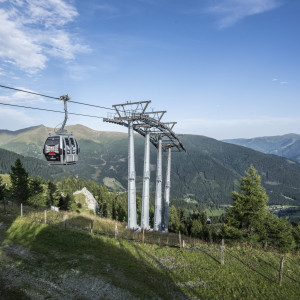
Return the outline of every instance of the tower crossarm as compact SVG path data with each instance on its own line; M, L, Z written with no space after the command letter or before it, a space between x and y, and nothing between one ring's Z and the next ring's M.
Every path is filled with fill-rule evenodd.
M134 116L136 114L144 114L148 106L151 102L150 100L146 100L148 101L130 102L125 102L127 103L113 105L113 107L116 111L117 114L119 118L130 118Z
M168 148L172 148L172 151L186 151L183 145L173 130L176 122L160 122L166 111L153 111L147 112L146 110L151 101L141 101L139 102L128 102L126 103L113 105L116 111L116 113L110 115L106 118L103 119L103 121L123 126L128 127L129 121L132 122L134 131L145 137L147 130L151 133L150 137L150 141L157 149L158 145L159 138L162 138L163 142L162 147L163 151L167 151Z

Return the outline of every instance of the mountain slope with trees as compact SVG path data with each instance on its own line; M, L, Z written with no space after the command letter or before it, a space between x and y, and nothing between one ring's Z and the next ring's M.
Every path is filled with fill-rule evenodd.
M273 154L291 159L297 162L300 162L300 135L296 134L285 134L287 135L277 136L259 137L248 139L233 139L223 140L225 142L246 147L268 154Z
M49 164L45 161L36 158L25 156L0 148L0 174L6 174L10 173L11 167L19 157L30 176L39 176L47 180L62 179L60 178L66 177L72 174L67 170L62 167L58 167L54 169L53 168L49 168Z
M171 180L171 195L173 203L179 203L189 206L193 203L204 203L212 205L231 204L231 192L244 174L251 164L256 168L261 176L262 183L270 198L270 203L300 205L300 165L285 158L265 154L243 147L222 142L202 136L190 135L184 135L181 140L187 149L187 153L172 153ZM30 174L33 168L38 176L48 179L52 179L56 176L60 178L64 175L72 174L85 180L91 179L100 184L105 183L111 190L124 191L127 186L127 160L128 142L126 133L104 132L99 132L80 125L75 125L68 128L77 137L81 150L78 163L72 166L48 166L45 161L39 161L42 167L32 168L39 160L35 160L31 167L24 159L24 165ZM38 126L14 132L0 131L0 147L9 149L27 156L42 158L42 146L51 129L43 126ZM141 194L142 186L144 147L144 138L136 135L135 142L135 155L138 193ZM155 183L156 148L151 147L151 182L152 202ZM6 156L13 155L14 159L5 159L0 155L0 168L2 173L6 173L14 162L16 158L15 154L6 154ZM165 171L166 154L164 153L163 161Z

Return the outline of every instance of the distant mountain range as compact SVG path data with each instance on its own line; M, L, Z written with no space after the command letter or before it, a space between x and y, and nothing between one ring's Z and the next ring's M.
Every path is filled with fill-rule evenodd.
M300 162L300 135L296 134L285 134L287 135L276 136L260 137L248 139L228 139L223 141L225 142L246 147L268 154L272 154L288 158L297 162Z
M191 203L218 204L230 204L232 190L252 163L261 176L263 184L270 198L270 203L277 204L287 204L300 205L300 164L285 158L266 154L243 147L219 141L202 136L190 135L184 135L181 139L188 153L172 153L171 180L171 201L179 201L187 206ZM0 130L0 148L15 152L24 156L35 157L29 164L27 157L21 159L26 162L26 166L40 163L40 167L30 168L30 174L39 175L48 179L59 178L72 174L81 178L93 180L100 184L104 184L111 190L123 191L127 190L127 168L128 142L126 133L106 132L101 132L79 125L69 126L67 130L72 131L79 142L81 150L78 163L72 166L49 166L43 161L42 147L51 129L41 125L16 131ZM142 187L144 147L144 138L140 136L135 136L135 156L138 192L141 193ZM14 163L16 155L0 150L0 172L7 174L10 170L10 165ZM151 147L151 190L153 198L155 183L156 157L156 148ZM166 160L164 155L164 169Z

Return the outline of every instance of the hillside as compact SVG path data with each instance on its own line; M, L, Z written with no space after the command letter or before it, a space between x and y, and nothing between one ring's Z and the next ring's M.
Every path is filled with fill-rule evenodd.
M189 203L226 204L231 204L231 193L236 183L238 183L245 171L252 163L262 177L262 182L270 198L270 203L300 205L300 165L288 159L272 155L265 154L243 147L222 142L202 136L190 135L184 135L181 140L187 149L187 153L173 153L172 158L171 191L172 201L185 198ZM68 128L78 139L81 150L78 164L74 166L59 167L55 166L48 167L49 174L54 171L61 175L62 171L71 173L85 179L91 179L101 184L105 183L109 188L124 191L127 186L127 134L111 132L99 132L80 125L75 125ZM51 130L43 125L14 132L0 131L0 147L20 153L27 156L42 158L42 145ZM135 137L135 145L137 184L138 192L142 190L142 183L144 140L140 135ZM155 180L156 149L151 146L151 191L154 192ZM9 164L8 160L5 164Z
M291 299L300 299L298 275L300 271L300 259L295 255L285 254L283 279L282 286L278 286L278 268L281 255L275 252L270 252L246 248L225 246L225 265L220 264L220 245L194 244L185 243L187 248L181 250L177 247L168 247L119 239L109 238L105 236L89 234L80 230L63 229L63 224L57 225L50 225L32 221L30 217L17 218L7 217L0 213L0 295L3 300L18 299L132 299Z
M47 180L61 179L62 177L66 177L71 175L66 168L58 167L54 169L49 167L48 163L39 159L31 157L26 157L22 155L0 148L0 174L6 174L10 173L11 167L15 162L17 158L20 158L24 167L29 174L29 176L35 177L39 176Z
M246 147L268 154L273 154L284 157L288 158L297 162L300 162L300 135L296 134L285 134L287 135L277 136L259 137L248 139L235 139L223 140L225 142Z

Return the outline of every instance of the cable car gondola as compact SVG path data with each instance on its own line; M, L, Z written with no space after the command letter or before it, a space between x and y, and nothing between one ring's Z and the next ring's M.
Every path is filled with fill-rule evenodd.
M67 132L64 128L68 117L67 108L67 101L70 99L68 95L64 96L60 96L60 100L64 101L65 117L64 121L61 128L53 135L50 135L46 140L44 145L43 152L47 161L52 165L66 165L75 164L78 160L78 155L80 151L78 143L72 133Z

